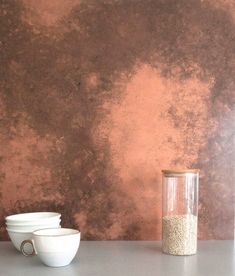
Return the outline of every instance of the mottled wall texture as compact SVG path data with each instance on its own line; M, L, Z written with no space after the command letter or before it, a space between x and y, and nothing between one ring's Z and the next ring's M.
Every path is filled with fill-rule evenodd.
M233 239L234 212L233 214L235 165L235 2L231 0L25 0L0 0L0 199L0 223L4 224L4 216L13 213L50 210L62 212L64 226L81 228L83 239L141 239L148 240L161 238L161 168L200 168L199 239ZM6 230L2 225L0 235L1 239L7 239Z

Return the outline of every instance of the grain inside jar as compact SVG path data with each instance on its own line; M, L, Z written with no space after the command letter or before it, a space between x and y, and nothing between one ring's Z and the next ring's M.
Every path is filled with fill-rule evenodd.
M164 216L162 221L163 225L162 224L163 230L163 252L168 254L179 255L191 255L196 254L197 250L197 216L189 214L185 215L180 215Z

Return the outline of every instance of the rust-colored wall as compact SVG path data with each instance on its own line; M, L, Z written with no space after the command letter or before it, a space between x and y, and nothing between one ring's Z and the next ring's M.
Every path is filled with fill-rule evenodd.
M199 239L233 239L233 194L235 151L235 5L233 0L179 0L111 0L94 1L86 0L26 0L22 1L2 0L0 10L0 63L0 219L2 224L6 215L20 212L46 210L56 210L62 213L64 226L81 228L83 239L161 239L161 168L200 168ZM0 233L1 240L8 238L3 226Z

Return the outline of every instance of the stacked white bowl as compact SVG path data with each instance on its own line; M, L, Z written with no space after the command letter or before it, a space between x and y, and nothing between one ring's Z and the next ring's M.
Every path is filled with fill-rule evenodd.
M52 212L36 212L32 213L24 213L13 215L6 217L6 221L7 231L10 238L15 247L20 251L20 246L23 240L31 239L32 235L32 234L35 230L51 228L60 228L61 216L61 214Z

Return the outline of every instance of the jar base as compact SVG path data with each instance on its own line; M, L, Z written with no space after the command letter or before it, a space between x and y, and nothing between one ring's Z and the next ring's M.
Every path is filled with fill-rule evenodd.
M167 252L162 250L162 253L168 255L177 256L181 257L179 256L192 256L197 254L197 252L194 252L185 254L181 253L183 254L173 253Z

